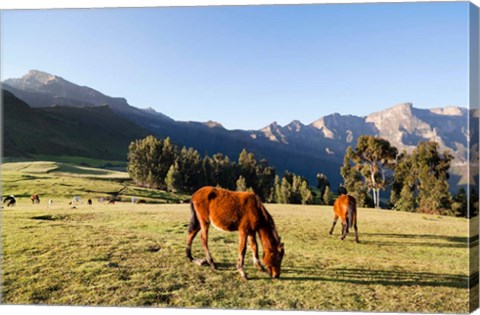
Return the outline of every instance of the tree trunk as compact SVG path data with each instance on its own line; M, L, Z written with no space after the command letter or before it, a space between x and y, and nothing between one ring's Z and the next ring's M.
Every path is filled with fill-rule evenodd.
M377 187L375 179L375 174L374 167L371 163L370 165L371 175L372 184L372 188L374 205L375 208L378 208L379 200L378 202L377 191Z
M377 189L377 193L376 202L375 208L380 208L380 189Z

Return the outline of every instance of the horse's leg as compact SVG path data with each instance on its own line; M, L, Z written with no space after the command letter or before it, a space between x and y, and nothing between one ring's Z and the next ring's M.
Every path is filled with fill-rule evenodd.
M358 232L356 218L355 216L354 222L355 238L356 242L359 243Z
M346 236L347 233L348 223L346 219L344 220L342 220L342 231L341 240L344 240Z
M330 230L329 234L332 235L333 231L338 219L338 215L335 214L334 217L332 226Z
M200 230L201 230L200 225L199 225L192 227L188 232L187 240L186 253L186 257L191 261L193 261L191 250L192 243L195 237Z
M252 251L253 255L253 262L255 267L262 271L266 271L265 267L262 265L259 259L258 251L258 247L256 239L255 233L248 236L248 241Z
M211 255L208 248L208 233L209 225L208 223L205 223L201 224L201 236L202 244L204 248L205 253L207 262L214 271L216 268L215 264Z
M239 272L242 278L247 279L247 277L245 273L243 268L244 264L244 258L246 251L246 247L247 235L244 231L240 230L239 231L239 254L237 262L237 269Z

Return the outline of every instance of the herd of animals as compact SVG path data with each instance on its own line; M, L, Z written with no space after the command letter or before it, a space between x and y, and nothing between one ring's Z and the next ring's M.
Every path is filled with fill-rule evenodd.
M187 236L187 241L185 253L188 260L200 265L208 265L215 270L216 265L210 253L208 245L208 233L210 225L222 231L233 232L238 230L239 245L237 263L237 268L242 278L247 279L244 269L244 259L248 242L253 254L253 262L255 267L268 273L271 278L279 278L281 271L281 265L285 252L284 244L279 236L273 219L257 195L253 193L232 191L216 187L207 186L201 188L194 193L190 200L191 216ZM345 191L341 191L333 206L334 214L333 222L329 233L332 234L338 219L341 219L342 229L341 240L344 240L350 228L354 227L355 235L355 240L358 244L357 213L356 200ZM200 231L201 241L205 253L206 259L194 259L192 255L192 244L195 237ZM11 195L4 199L3 203L10 207L15 205L16 201L15 197ZM76 196L68 203L74 208L76 204L82 203L80 196ZM257 234L263 247L262 263L259 258ZM112 199L108 200L102 197L97 202L112 204L116 202ZM31 195L31 203L40 203L39 195ZM132 203L139 204L146 203L145 199L132 198ZM53 202L51 198L48 203L49 208ZM87 203L92 206L92 200L88 199Z
M7 207L11 207L16 205L16 199L14 195L9 195L3 199L3 204L7 204ZM68 204L72 206L72 208L76 208L75 204L76 205L83 203L80 196L74 196ZM115 199L107 199L103 197L98 198L98 203L105 204L115 204ZM40 204L40 198L38 194L35 194L30 197L32 204ZM132 196L132 203L139 204L146 204L146 200L137 198ZM53 204L53 200L49 198L48 204L49 209ZM92 198L87 200L88 205L93 205Z

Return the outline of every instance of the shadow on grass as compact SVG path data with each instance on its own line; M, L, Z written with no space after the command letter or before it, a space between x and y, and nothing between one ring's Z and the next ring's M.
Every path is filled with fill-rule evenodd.
M400 242L393 242L382 240L376 241L371 239L367 240L361 238L361 242L367 244L385 246L419 246L428 247L451 248L467 248L470 243L470 247L478 245L478 235L474 236L470 238L466 237L423 234L401 234L395 233L391 234L383 233L362 233L361 236L368 236L403 240ZM422 242L405 242L404 239L416 240ZM448 243L439 243L433 241L444 241Z
M324 281L350 284L369 285L402 286L420 286L462 288L468 288L468 279L467 275L455 274L440 274L425 272L416 272L388 270L350 269L326 269L317 275L312 275L310 268L283 268L281 279L285 281Z

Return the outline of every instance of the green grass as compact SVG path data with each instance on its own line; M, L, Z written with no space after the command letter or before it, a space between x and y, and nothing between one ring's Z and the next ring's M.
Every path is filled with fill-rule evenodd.
M126 172L82 166L74 164L49 161L27 161L25 162L10 162L1 164L2 184L2 195L13 195L21 201L29 201L32 194L39 194L41 199L45 201L52 198L55 202L61 200L70 200L74 196L78 195L86 199L96 199L102 197L110 198L114 196L124 201L130 200L132 196L144 198L147 202L176 203L189 197L143 188L134 187Z
M39 155L34 155L30 158L22 157L4 157L2 161L6 163L25 162L46 161L64 163L73 164L98 168L116 169L121 170L126 170L127 163L123 161L117 161L97 159L85 157L75 156L65 156L61 155L57 156Z
M468 313L468 223L465 219L369 209L359 209L359 235L361 243L356 244L352 235L341 241L339 224L333 236L327 235L332 219L332 207L322 206L266 205L275 221L286 250L280 279L273 280L253 267L251 251L247 250L245 271L251 280L243 281L236 270L237 235L210 229L209 242L211 252L219 267L217 271L190 263L183 257L190 213L189 204L158 204L136 205L125 202L112 205L79 205L75 210L67 205L69 189L54 186L58 181L98 193L119 188L123 185L113 180L61 175L55 171L43 174L11 171L12 165L2 165L11 168L1 174L7 176L3 186L17 194L43 186L44 193L57 189L66 196L49 209L44 202L32 206L27 198L20 198L15 208L5 208L2 213L3 267L2 302L8 304L96 305L111 306L206 307L210 308L306 310ZM162 198L162 193L128 186L124 191L131 195L143 194L151 199ZM193 255L200 258L204 256L198 235L193 244Z

